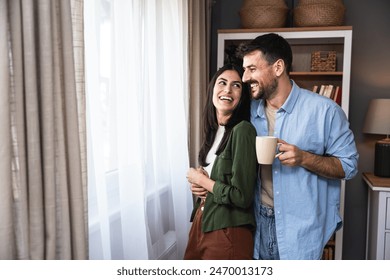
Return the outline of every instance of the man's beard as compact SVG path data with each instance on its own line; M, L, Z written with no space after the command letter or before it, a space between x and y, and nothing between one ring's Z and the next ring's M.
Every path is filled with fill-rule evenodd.
M261 88L258 89L258 92L255 97L252 98L256 100L262 99L265 100L273 98L275 96L277 87L278 87L278 81L277 79L273 79L270 84L269 86Z

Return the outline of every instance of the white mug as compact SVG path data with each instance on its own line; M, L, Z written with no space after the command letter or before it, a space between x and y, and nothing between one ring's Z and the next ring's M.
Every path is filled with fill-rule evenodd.
M259 164L267 164L269 165L273 163L274 159L280 156L283 152L278 152L278 149L281 144L282 143L277 143L277 137L271 136L257 136L256 139L256 151L257 159Z

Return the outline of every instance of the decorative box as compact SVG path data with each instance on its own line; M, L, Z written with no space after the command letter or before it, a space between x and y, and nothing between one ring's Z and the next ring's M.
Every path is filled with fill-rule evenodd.
M336 51L316 51L311 53L311 71L322 71L329 72L336 71Z

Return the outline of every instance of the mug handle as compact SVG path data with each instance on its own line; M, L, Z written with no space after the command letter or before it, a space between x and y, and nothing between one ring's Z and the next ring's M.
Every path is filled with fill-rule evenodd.
M275 156L275 158L277 158L285 152L278 152ZM283 143L277 143L277 152L279 150L279 146Z

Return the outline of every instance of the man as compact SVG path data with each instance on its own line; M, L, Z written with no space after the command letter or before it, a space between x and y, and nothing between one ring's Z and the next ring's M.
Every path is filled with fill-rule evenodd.
M244 73L243 81L250 84L252 97L251 112L251 122L255 126L258 135L273 135L279 138L281 155L270 165L261 165L255 202L257 230L255 238L254 259L320 259L325 245L335 231L341 227L342 222L339 215L340 179L350 179L356 175L358 157L353 134L342 108L330 99L298 87L289 77L292 63L292 52L289 44L283 37L272 33L258 37L249 43L239 47L238 54L243 60Z

